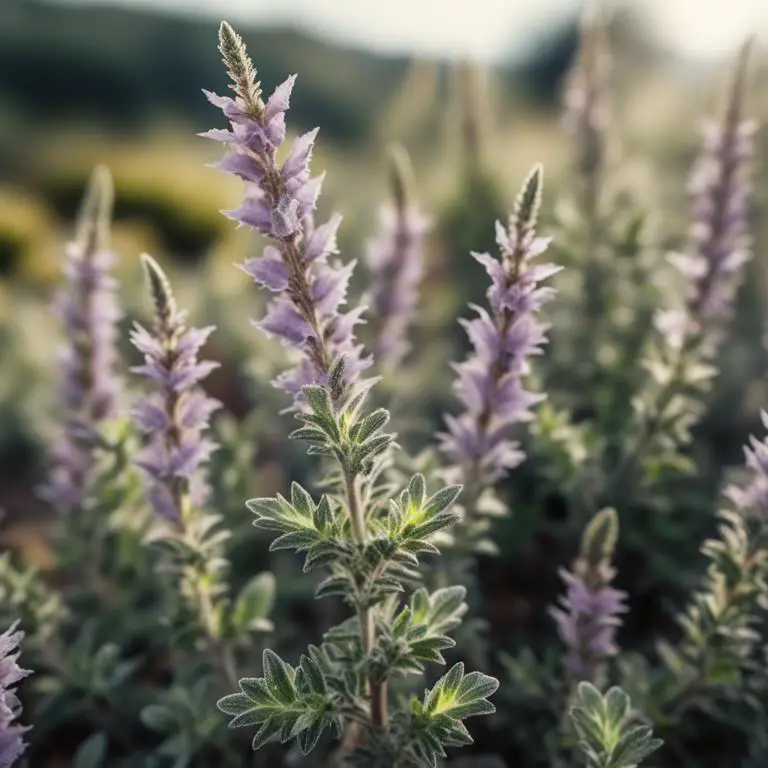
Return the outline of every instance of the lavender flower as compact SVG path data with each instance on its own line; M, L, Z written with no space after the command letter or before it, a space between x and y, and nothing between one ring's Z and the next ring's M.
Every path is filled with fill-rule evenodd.
M302 403L302 386L314 383L327 386L334 363L344 357L344 373L334 389L346 390L372 362L355 340L354 327L361 322L362 307L342 314L354 262L342 267L328 262L329 256L337 253L336 234L341 218L335 215L323 226L314 227L313 214L324 176L310 177L310 160L318 129L299 136L281 165L276 158L286 139L285 115L296 76L289 77L265 103L261 96L261 87L242 39L224 22L220 28L220 50L233 83L235 99L206 92L206 97L230 119L232 130L213 130L202 135L229 144L233 150L215 166L248 182L245 201L239 208L225 215L260 232L271 240L261 256L247 261L242 267L257 283L278 295L270 302L265 317L256 324L263 332L304 353L300 363L274 380L276 386L292 395L297 406Z
M562 569L560 573L566 585L566 594L560 598L558 606L550 610L556 622L560 636L567 648L565 666L572 682L592 680L600 662L615 655L618 651L615 641L616 630L621 622L619 615L627 610L625 603L626 593L609 586L616 573L610 562L618 535L618 522L615 510L605 509L594 517L584 532L580 557L575 561L572 572Z
M458 417L446 416L447 433L440 435L442 452L454 463L459 479L472 493L492 483L525 458L517 443L509 438L510 426L532 418L530 408L545 397L525 390L521 381L528 371L528 356L540 353L546 338L546 326L536 319L536 312L553 294L553 289L540 287L539 283L559 271L559 267L549 264L534 266L530 261L545 251L550 241L534 234L541 200L542 168L537 165L528 176L518 197L507 229L497 222L497 241L501 250L501 260L486 254L472 254L486 269L493 282L488 292L491 312L477 305L478 318L462 321L475 352L464 362L455 366L458 376L455 388L465 408Z
M368 298L371 309L380 329L375 357L380 364L391 369L404 357L410 347L406 339L406 333L413 316L418 299L419 286L423 271L423 238L429 227L429 221L411 201L412 173L408 156L401 147L393 147L390 155L392 170L391 174L394 205L383 206L380 216L380 229L378 235L367 244L366 261L371 274L373 288Z
M27 748L22 737L28 728L14 723L20 713L21 707L15 688L16 684L30 673L19 666L17 662L19 656L18 647L25 634L17 630L18 621L0 635L0 768L11 768Z
M107 169L100 167L94 171L81 211L75 240L68 245L64 270L67 284L57 297L56 308L67 338L60 354L61 378L61 399L66 413L62 438L54 448L52 473L42 495L61 512L68 512L83 506L89 476L94 463L93 438L100 425L115 415L120 383L115 371L117 355L116 351L117 323L121 316L116 299L116 280L109 274L116 258L109 248L109 227L113 194L111 178Z
M742 118L750 50L749 42L741 49L723 117L719 123L711 122L707 125L701 153L695 165L690 185L693 196L693 220L688 254L675 254L673 260L688 282L688 295L685 308L661 312L656 319L657 328L670 336L674 346L680 346L684 339L700 331L712 330L728 316L744 265L750 257L750 243L748 217L751 188L749 180L754 152L754 137L758 122Z
M155 307L154 334L136 323L131 335L132 344L144 355L145 363L130 370L151 379L156 388L156 393L137 401L132 415L138 428L150 435L149 442L134 461L148 476L148 499L158 515L183 531L189 506L197 510L205 504L209 490L202 468L217 446L203 435L212 414L221 405L218 401L206 396L196 385L219 365L215 362L198 360L198 353L215 327L196 328L185 327L185 313L178 310L168 279L158 264L148 255L142 254L142 261Z

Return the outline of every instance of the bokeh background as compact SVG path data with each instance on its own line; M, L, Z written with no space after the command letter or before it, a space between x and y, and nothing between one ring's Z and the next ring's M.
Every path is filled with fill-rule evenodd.
M219 325L210 355L223 362L210 387L226 406L225 429L242 430L245 456L220 455L248 476L246 486L265 496L308 472L306 458L286 446L282 399L267 384L282 358L248 323L262 299L233 264L255 253L256 240L219 213L238 204L242 185L207 167L221 151L196 135L221 123L221 115L202 97L201 88L225 92L225 76L216 47L217 22L226 17L244 35L267 92L291 72L300 75L290 111L291 131L322 126L313 167L328 170L322 207L345 215L340 245L345 258L359 258L387 193L386 149L395 140L411 153L421 207L434 219L413 356L389 387L411 415L408 449L418 453L450 402L448 362L460 356L464 341L455 320L484 292L485 277L468 252L493 247L493 219L505 216L524 175L535 161L546 165L545 228L567 176L572 150L562 124L562 83L576 51L581 4L575 0L388 0L264 0L258 3L244 0L120 0L91 2L0 0L0 543L43 567L51 559L42 533L49 513L33 491L44 474L55 399L57 326L51 315L51 298L60 279L62 248L93 165L104 162L114 174L116 189L114 240L127 318L146 316L137 255L148 250L168 267L195 322ZM660 251L683 243L687 226L686 177L699 140L700 118L716 109L725 66L748 31L768 36L768 5L758 0L630 0L609 5L614 119L632 184L652 206L654 246ZM756 254L739 301L733 336L720 361L723 368L698 443L714 471L704 489L711 492L723 469L739 462L740 447L768 399L763 342L768 291L762 246L767 241L763 210L768 190L761 167L756 177ZM501 557L482 570L487 613L499 645L507 643L537 595L536 567L523 576L512 566L526 538L512 523L498 529ZM762 60L759 48L750 112L767 117ZM294 621L311 624L299 600ZM365 271L360 269L355 291L365 291ZM687 543L695 557L698 540Z

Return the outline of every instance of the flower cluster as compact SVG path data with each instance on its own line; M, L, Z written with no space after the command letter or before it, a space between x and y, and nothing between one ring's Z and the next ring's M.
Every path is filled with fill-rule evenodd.
M621 622L619 615L626 611L626 593L609 586L616 573L610 562L618 534L618 522L615 510L608 508L597 514L586 528L582 541L581 553L574 564L572 571L561 569L561 575L566 585L566 594L559 600L559 606L551 610L561 638L567 647L565 662L566 670L572 681L592 680L600 662L616 654L615 633Z
M115 295L116 283L110 272L116 258L109 248L109 229L113 194L110 175L106 169L98 168L94 173L83 204L75 240L67 246L65 266L66 287L58 294L56 309L67 337L60 354L61 378L61 397L65 412L63 436L53 451L54 466L43 494L60 512L69 512L83 506L89 476L94 462L93 449L94 435L99 425L115 415L120 386L116 371L116 350L117 322L121 316Z
M398 146L391 151L393 203L382 208L380 214L380 229L376 237L367 243L366 262L370 272L373 286L368 299L372 314L380 329L374 355L379 365L391 368L397 364L410 349L405 337L418 300L418 291L423 271L423 239L430 226L430 220L423 215L411 200L411 168L407 154Z
M669 334L677 347L689 335L713 329L728 316L744 265L750 257L750 242L748 220L751 187L749 179L751 171L757 121L743 119L744 101L750 46L748 42L744 47L738 61L723 117L720 122L711 121L705 128L705 137L700 156L695 164L690 184L693 201L693 220L688 254L676 254L673 258L689 285L685 308L659 313L656 326Z
M28 729L15 723L21 709L20 703L15 691L16 684L30 673L17 664L19 654L17 649L24 636L22 632L17 630L17 623L13 625L0 635L0 768L11 768L27 748L23 740L23 735Z
M212 414L221 405L218 401L205 395L196 385L218 366L217 362L197 360L199 351L214 328L186 328L184 313L178 310L168 280L159 265L144 253L142 260L155 305L155 327L153 333L136 323L131 335L132 344L144 355L145 363L131 369L152 381L158 391L139 400L134 407L133 416L137 427L150 435L149 442L136 458L136 464L144 470L148 479L148 497L157 514L183 530L187 503L197 510L204 505L208 494L208 487L201 469L217 446L203 434Z
M497 241L501 250L500 260L486 253L473 255L486 269L492 281L488 294L491 312L476 306L478 318L462 321L475 352L464 362L455 366L458 376L455 388L465 410L457 417L448 415L446 419L447 433L441 435L442 450L456 468L461 481L473 492L492 483L523 460L524 456L517 443L509 438L509 426L531 419L531 407L544 397L524 390L522 380L529 370L528 357L539 353L546 340L546 326L536 319L536 313L553 294L553 289L538 285L560 269L552 264L534 265L531 261L546 250L550 239L536 236L536 223L541 200L542 169L537 165L528 176L517 199L508 228L497 222Z
M261 256L247 261L242 268L259 284L278 295L269 304L265 317L255 325L263 331L305 354L297 365L277 378L274 385L292 395L297 406L303 402L302 387L309 384L327 385L334 364L344 357L344 372L337 384L339 396L372 363L355 339L354 327L361 322L362 306L343 314L342 310L355 262L339 268L328 259L337 252L336 235L341 218L335 214L325 225L315 227L313 216L324 176L310 177L310 164L317 128L298 137L281 165L276 157L286 139L285 115L296 76L289 77L264 103L253 66L238 35L226 24L221 25L220 50L234 85L235 99L206 92L209 101L222 110L231 123L232 130L212 130L202 135L229 144L232 151L216 165L220 170L238 176L248 183L244 204L226 215L266 236L271 241Z

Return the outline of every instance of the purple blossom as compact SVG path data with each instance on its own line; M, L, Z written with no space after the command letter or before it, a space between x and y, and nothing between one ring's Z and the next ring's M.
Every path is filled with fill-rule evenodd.
M473 305L478 317L462 321L474 351L464 362L454 366L458 376L454 387L465 409L457 416L446 416L447 432L440 436L442 451L455 466L460 481L475 491L493 483L509 470L519 465L525 457L518 444L510 438L510 427L532 419L531 407L543 399L543 395L528 392L521 381L529 370L529 357L540 353L546 338L546 326L536 319L536 313L553 294L553 289L539 286L540 282L559 271L559 267L550 264L535 265L530 262L547 249L550 239L535 236L535 227L541 192L541 166L536 166L527 179L519 196L508 228L497 222L497 238L502 258L495 258L488 254L472 254L486 269L493 283L488 292L490 311Z
M142 257L155 305L156 321L154 331L149 331L137 323L131 333L131 342L144 356L145 363L130 370L151 380L155 392L138 400L133 409L133 419L139 429L149 435L148 441L134 461L147 476L147 497L158 515L183 530L185 524L187 504L198 509L206 503L209 491L204 475L204 466L218 446L204 435L212 415L221 405L218 401L205 395L198 385L219 364L211 361L200 361L197 356L214 327L190 328L185 327L185 314L177 310L170 285L158 264L146 254Z
M24 636L23 632L17 631L18 621L0 635L0 768L12 768L27 748L22 736L29 728L14 723L21 712L21 705L16 693L16 684L31 673L18 665L19 652L18 647Z
M578 561L574 571L560 569L560 574L566 586L566 594L559 599L559 606L550 610L556 622L559 634L568 649L565 661L566 670L573 681L592 680L597 663L617 654L618 649L615 643L616 630L621 623L620 614L626 612L626 593L609 586L616 571L605 563L594 569L586 567L584 563Z
M688 253L674 255L672 261L687 281L688 293L685 308L660 312L656 319L657 328L679 346L686 337L699 331L715 330L728 317L740 280L744 265L751 257L748 220L751 185L749 180L754 152L754 137L757 127L756 121L743 119L742 115L749 48L747 44L741 53L724 115L720 122L711 121L706 127L701 153L694 167L689 187L693 197L693 217Z
M620 614L626 612L626 593L609 586L616 574L611 562L618 537L618 518L615 509L605 508L595 515L586 527L582 537L580 554L571 571L561 568L560 573L566 586L566 592L550 611L557 625L559 634L567 648L565 660L566 671L573 682L593 680L599 664L619 652L615 642L616 629L621 623Z
M276 379L273 384L293 396L295 407L301 407L303 385L315 383L326 386L332 365L343 355L345 363L342 389L347 389L372 362L355 339L354 327L361 322L360 311L342 312L354 263L343 266L330 258L337 253L336 234L341 218L335 215L326 223L315 228L314 212L324 177L310 175L310 161L318 129L297 137L281 164L277 157L286 139L285 115L296 76L289 77L264 103L251 61L240 38L225 22L220 28L220 50L228 67L236 98L205 92L210 102L222 110L231 123L231 130L214 130L202 135L230 145L230 153L215 166L247 182L245 201L226 216L265 235L270 241L260 257L248 260L241 268L260 285L277 294L256 326L289 347L303 352L301 361Z
M59 353L62 404L65 412L63 434L53 453L53 467L47 484L41 493L59 512L68 512L82 506L85 501L88 479L94 464L93 446L94 436L101 424L115 415L121 384L116 372L118 322L121 316L116 297L117 282L110 273L116 257L108 248L109 223L112 201L111 179L107 170L99 167L94 173L82 209L76 239L67 246L64 268L66 284L56 298L55 309L66 335L66 340Z
M375 359L383 366L393 368L411 348L406 339L407 330L415 311L423 272L423 240L430 227L430 222L409 199L409 186L410 164L403 150L392 150L394 204L385 205L380 212L380 228L377 236L369 241L366 248L366 262L371 275L372 289L367 300L379 327Z

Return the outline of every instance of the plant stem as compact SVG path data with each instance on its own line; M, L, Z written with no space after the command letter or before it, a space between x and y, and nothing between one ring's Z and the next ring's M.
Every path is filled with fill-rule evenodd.
M346 494L353 534L357 543L361 545L365 544L367 537L364 514L360 501L359 489L354 475L346 472L345 477ZM371 708L371 721L375 728L386 728L388 721L387 698L387 685L386 680L382 681L370 673L368 683ZM369 607L363 607L359 611L363 649L366 658L370 657L375 645L375 618L373 610Z

